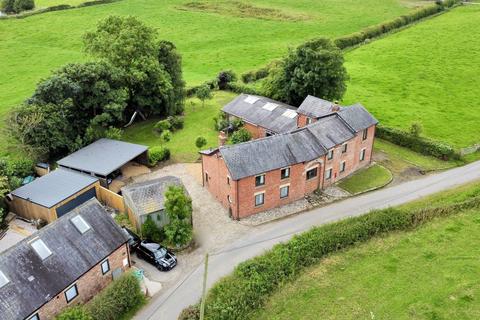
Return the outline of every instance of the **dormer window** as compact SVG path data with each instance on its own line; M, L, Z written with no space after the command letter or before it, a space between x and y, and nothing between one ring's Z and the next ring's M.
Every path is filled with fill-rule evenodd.
M9 280L1 270L0 273L0 288L4 287L5 285L9 283Z
M52 254L51 250L47 247L45 243L41 239L37 239L30 243L30 244L37 254L42 260L44 260Z
M91 229L90 225L84 220L82 216L79 215L74 217L70 220L81 234L83 234L87 231Z

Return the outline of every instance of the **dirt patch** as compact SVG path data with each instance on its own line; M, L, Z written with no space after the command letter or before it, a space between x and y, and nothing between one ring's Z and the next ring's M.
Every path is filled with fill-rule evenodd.
M250 18L266 20L285 21L301 21L310 19L310 17L302 14L288 13L278 9L265 7L259 7L252 4L239 1L192 1L176 8L180 10L200 12L213 13L227 16L231 16L243 18Z
M138 176L152 172L151 171L147 166L134 162L129 162L128 164L124 165L121 169L122 176L126 179Z

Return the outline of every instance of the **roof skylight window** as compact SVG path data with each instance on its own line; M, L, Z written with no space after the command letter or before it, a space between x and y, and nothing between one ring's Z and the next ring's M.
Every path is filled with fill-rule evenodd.
M32 247L42 260L44 260L52 254L51 250L47 247L45 243L41 239L37 239L30 243Z
M272 111L279 106L278 105L278 104L273 103L269 102L265 104L262 108L268 110L268 111Z
M9 279L6 277L2 271L0 271L0 288L4 287L5 285L9 283Z
M253 104L259 100L261 98L254 96L248 96L244 101L250 104Z
M80 233L83 234L90 229L92 228L90 226L79 214L71 219L71 221Z
M298 114L294 111L292 110L289 110L285 111L282 115L284 116L292 119L296 117L297 115Z

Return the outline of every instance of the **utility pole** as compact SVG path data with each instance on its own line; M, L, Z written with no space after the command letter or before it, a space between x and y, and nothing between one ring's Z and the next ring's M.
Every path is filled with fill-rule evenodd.
M205 258L204 273L203 280L202 297L200 309L200 320L204 320L205 309L206 297L207 276L208 272L208 260L209 256L208 253L206 253Z

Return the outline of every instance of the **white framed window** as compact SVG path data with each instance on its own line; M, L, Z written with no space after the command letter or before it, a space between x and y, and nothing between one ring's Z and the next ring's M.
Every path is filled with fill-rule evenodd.
M74 298L75 299L78 295L77 285L75 284L66 290L65 291L65 296L67 303L71 302Z
M44 260L52 254L51 250L49 249L43 241L42 239L37 239L33 241L30 244L34 250L42 260Z
M330 178L331 180L333 170L331 169L333 168L329 168L328 170L327 168L325 175L325 179L329 180Z
M360 161L361 161L365 160L366 150L367 149L362 149L360 153Z
M261 174L263 175L259 175L255 177L255 185L256 187L261 186L265 184L265 174Z
M282 181L284 179L286 179L290 177L290 168L285 168L281 169L281 177Z
M328 151L327 159L329 160L333 159L334 154L334 150L333 149Z
M342 145L342 153L346 153L348 148L348 144L346 143Z
M87 231L91 229L90 225L84 220L82 216L79 215L74 217L70 220L81 234L83 234Z
M346 167L346 162L344 161L342 161L340 165L340 172L344 172Z
M33 315L26 320L40 320L38 313L37 313Z
M1 270L0 273L0 288L4 287L5 285L9 283L9 280Z
M263 193L259 193L255 195L255 206L260 206L264 204L264 198L265 194Z
M280 189L280 198L285 198L289 196L289 185L284 185L286 186L281 186Z
M316 177L318 173L318 167L314 167L316 168L309 169L306 173L306 179L308 180L312 179Z
M103 275L110 271L110 269L109 260L107 259L101 263L101 267L102 273Z
M368 129L364 129L363 132L362 139L365 140L367 139L368 135Z

